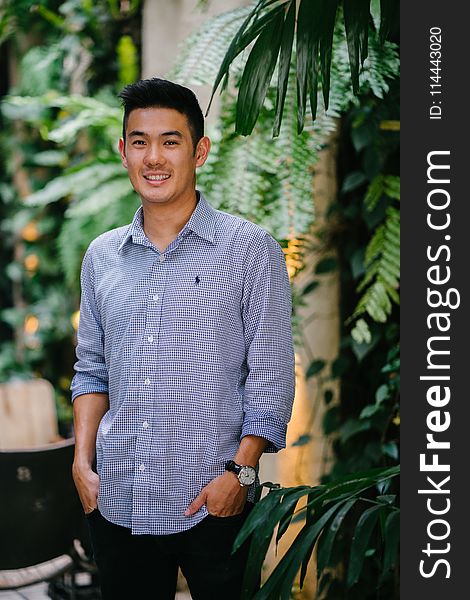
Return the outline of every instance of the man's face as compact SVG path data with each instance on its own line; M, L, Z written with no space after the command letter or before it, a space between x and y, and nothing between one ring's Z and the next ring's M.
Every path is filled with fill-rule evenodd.
M205 163L210 147L210 141L206 136L200 139L195 152L186 116L173 109L161 108L134 109L129 115L126 133L126 143L121 139L118 144L123 164L127 168L130 181L144 204L158 204L183 203L194 199L195 181L195 169Z

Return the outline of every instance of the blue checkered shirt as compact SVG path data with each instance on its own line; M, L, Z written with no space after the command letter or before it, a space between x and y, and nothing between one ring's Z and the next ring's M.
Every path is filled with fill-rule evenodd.
M98 507L107 520L132 529L133 534L169 534L193 527L208 514L205 506L192 516L184 516L185 509L211 480L224 473L224 462L234 457L243 435L257 435L269 440L267 451L274 452L284 447L287 424L290 418L294 393L294 357L291 330L291 292L282 248L269 234L253 223L214 209L199 192L197 205L191 217L174 241L161 253L144 234L142 208L138 209L131 224L102 234L90 244L82 264L82 291L75 374L71 386L73 399L80 395L100 392L109 394L109 409L99 424L96 445L97 468L100 479ZM248 498L253 498L253 485Z

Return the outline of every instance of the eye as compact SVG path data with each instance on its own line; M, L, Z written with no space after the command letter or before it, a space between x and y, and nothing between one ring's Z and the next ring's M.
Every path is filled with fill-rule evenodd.
M136 140L132 142L132 145L145 145L145 144L144 140Z
M177 145L177 141L173 140L168 140L163 144L168 145L172 145L170 146Z

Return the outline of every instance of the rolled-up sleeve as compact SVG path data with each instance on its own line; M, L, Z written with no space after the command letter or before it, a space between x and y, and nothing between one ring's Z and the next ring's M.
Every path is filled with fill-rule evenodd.
M291 416L295 386L295 364L291 323L292 304L291 299L291 290L284 255L280 246L269 234L265 233L252 247L245 266L244 284L242 306L248 372L244 392L244 419L241 436L254 435L267 439L269 443L265 452L276 452L286 446L286 437L287 425Z
M94 292L94 273L90 247L85 255L82 265L81 276L81 296L79 325L78 329L76 354L77 360L74 366L75 374L71 382L72 400L83 394L108 392L108 372L104 357L104 335Z

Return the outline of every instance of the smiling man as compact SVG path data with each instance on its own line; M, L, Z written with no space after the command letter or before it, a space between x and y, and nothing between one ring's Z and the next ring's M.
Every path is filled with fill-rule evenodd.
M257 225L212 208L196 187L196 170L206 162L211 142L204 134L203 114L191 89L157 78L128 85L120 94L124 107L123 136L118 144L123 164L142 203L131 224L105 233L91 243L82 264L82 291L75 377L72 382L76 445L73 475L88 520L104 599L174 599L178 567L183 571L194 600L239 599L248 548L231 555L234 540L254 503L259 458L263 452L275 452L283 448L294 395L294 359L290 321L291 311L290 288L282 250L275 240Z

